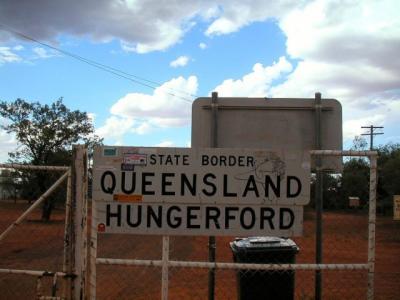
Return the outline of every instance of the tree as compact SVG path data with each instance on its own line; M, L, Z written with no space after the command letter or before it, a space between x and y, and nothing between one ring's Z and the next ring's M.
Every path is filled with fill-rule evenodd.
M361 206L367 204L369 197L369 162L361 158L352 158L344 163L341 186L342 190L342 197L344 201L348 201L349 197L354 196L359 197Z
M332 174L324 172L322 176L323 176L322 183L323 181L323 205L324 209L336 209L345 207L342 200L341 202L341 179L340 175L336 174ZM315 206L315 199L316 177L314 173L311 178L310 202L310 206L313 207Z
M0 102L0 115L9 120L9 124L0 126L9 133L14 134L19 144L18 150L9 154L11 162L26 163L37 165L70 165L71 161L71 152L72 144L80 142L93 145L94 144L101 143L101 139L94 135L94 128L92 123L86 112L82 112L78 110L72 111L64 105L61 98L49 105L43 105L38 102L29 103L24 100L20 99L10 103L4 102ZM45 192L51 183L48 176L43 172L24 172L24 180L29 181L28 187L31 194L33 186L37 185L36 193L32 193L36 196ZM43 205L42 216L42 220L49 220L52 209L55 202L48 198Z
M366 139L364 137L360 136L355 136L353 140L353 143L352 150L360 151L365 150L367 149L368 143Z
M399 186L400 178L400 144L392 144L390 143L385 145L378 148L379 155L378 160L378 201L379 207L384 213L392 211L393 201L393 195L400 195L400 184Z
M360 157L356 158L352 157L352 158L346 160L344 163L341 181L341 192L343 201L348 205L348 199L352 196L359 197L361 205L365 205L369 198L369 164L368 160L364 157ZM367 150L368 144L365 138L361 136L356 136L353 140L353 144L351 149L358 151Z

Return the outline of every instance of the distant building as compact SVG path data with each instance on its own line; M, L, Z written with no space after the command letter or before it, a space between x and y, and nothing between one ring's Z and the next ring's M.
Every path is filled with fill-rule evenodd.
M349 207L352 208L359 208L360 206L360 198L358 197L349 197Z
M19 194L18 186L17 185L18 179L12 176L10 171L8 170L1 170L0 175L0 199L4 200L9 199L17 199Z

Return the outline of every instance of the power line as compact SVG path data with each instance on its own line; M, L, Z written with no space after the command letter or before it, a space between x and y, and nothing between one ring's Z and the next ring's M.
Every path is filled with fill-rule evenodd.
M381 126L375 126L372 125L368 126L361 126L361 128L365 129L369 129L369 133L364 133L360 135L366 135L370 136L370 149L372 152L373 148L373 140L375 135L382 135L385 133L381 132L376 132L373 130L378 129L382 129L385 127Z
M4 28L3 30L18 36L24 39L31 41L75 59L102 70L110 73L117 76L149 88L154 90L163 84L153 81L152 81L136 75L128 73L124 71L118 69L95 61L67 51L61 49L40 41L23 33L19 32L8 26L0 23L0 26ZM192 103L192 100L170 92L164 92L169 95L180 99L187 102ZM175 90L168 88L168 90L181 93L193 97L198 97L195 95L191 94L184 91ZM130 78L132 77L137 79Z

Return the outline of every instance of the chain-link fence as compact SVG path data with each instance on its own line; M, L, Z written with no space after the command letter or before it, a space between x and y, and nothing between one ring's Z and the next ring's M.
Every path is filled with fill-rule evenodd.
M294 299L315 299L315 287L316 269L320 269L323 299L363 299L367 297L369 269L368 263L369 231L369 207L348 208L325 208L322 221L323 243L322 266L316 267L316 212L311 204L304 208L303 236L292 238L299 250L290 252L288 258L280 258L275 262L268 253L264 256L238 258L232 248L235 236L216 237L216 264L208 263L209 250L208 237L198 236L170 236L167 249L164 237L144 235L112 234L97 234L90 245L97 248L97 263L91 270L91 290L98 299L160 299L164 293L170 299L210 299L210 269L215 275L213 298L219 299L258 298L284 299L284 295L294 295ZM0 299L29 299L65 295L62 291L67 288L61 274L53 273L64 269L64 257L65 209L62 204L54 208L49 222L41 222L41 207L35 208L23 222L0 242ZM397 299L400 292L399 254L400 244L400 223L389 216L378 215L376 221L376 252L374 276L374 299ZM30 205L26 200L5 199L0 201L0 232L4 232ZM245 263L262 263L259 267L253 265L239 265ZM15 270L13 274L4 270Z
M379 216L375 223L375 209L364 205L349 205L325 208L322 218L322 264L316 266L316 224L317 214L312 203L304 209L303 236L292 238L298 249L288 252L272 252L268 247L255 254L247 251L239 255L232 245L236 237L216 237L216 263L209 263L209 246L207 237L196 237L174 236L169 238L167 261L165 261L165 245L161 236L151 236L108 234L99 234L96 241L97 253L97 276L92 284L96 285L95 291L97 299L168 299L319 299L316 290L316 272L321 279L321 299L364 299L374 291L375 299L396 299L400 293L399 283L400 277L396 267L399 261L399 255L394 253L400 249L400 225L389 217ZM375 250L375 228L377 245L376 249L375 270L373 265ZM210 272L216 274L214 283L210 282ZM167 292L163 291L166 284L168 288ZM369 184L375 184L373 177ZM163 274L167 265L167 275Z
M368 269L351 268L351 264L366 264L368 253L368 212L364 209L341 209L343 210L325 211L323 215L323 264L350 264L342 269L322 270L322 299L365 299L367 295ZM315 270L300 270L290 271L217 269L215 275L215 299L236 299L242 288L239 284L246 285L245 289L257 291L266 287L266 294L276 295L289 289L293 283L295 299L315 299ZM97 299L161 299L161 266L97 265ZM400 274L397 268L400 262L398 252L400 248L400 224L395 222L390 216L377 216L377 243L375 271L375 299L396 299L400 293ZM131 260L162 260L162 238L157 236L102 234L98 236L98 257ZM169 299L208 299L208 281L209 269L197 267L169 267ZM170 261L181 261L208 262L208 237L189 237L175 236L170 238L169 257ZM299 248L295 258L297 264L313 264L315 260L315 211L311 208L306 208L304 216L304 235L293 239ZM235 260L230 244L236 237L216 237L216 262L231 263ZM271 281L286 281L289 286L283 287L279 284L271 285ZM277 296L270 299L282 299ZM293 280L287 277L293 276Z
M65 200L58 203L52 199L51 191L66 185L67 178L69 173L68 168L53 169L49 168L47 172L55 171L55 183L51 188L35 201L24 199L13 194L0 200L0 295L0 299L32 299L49 296L65 295L66 289L66 283L64 279L65 265L65 243L66 217ZM49 220L43 221L43 202L49 199L53 202ZM29 167L14 165L16 169L26 169ZM33 172L39 171L32 165ZM43 166L41 172L45 172Z
M0 244L0 268L4 269L27 270L62 271L63 263L64 232L65 222L65 208L61 206L55 208L52 213L51 220L47 222L41 222L41 208L35 209L24 222L17 226ZM23 274L14 274L0 273L0 299L32 299L36 296L37 280L39 276ZM16 203L3 200L0 203L0 231L2 232L29 208L29 204L25 201L19 199ZM41 293L48 295L52 295L52 274L49 278L42 281ZM58 280L57 290L62 289L61 284L64 280Z

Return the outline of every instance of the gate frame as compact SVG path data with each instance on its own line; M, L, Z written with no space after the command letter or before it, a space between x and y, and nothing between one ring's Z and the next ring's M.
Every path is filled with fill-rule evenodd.
M71 280L75 276L69 272L71 261L68 254L72 245L70 244L71 236L71 231L69 230L70 224L68 221L70 219L71 211L71 171L71 167L59 166L42 166L22 164L0 164L0 168L20 170L46 171L55 172L65 171L66 172L44 193L24 212L0 234L0 242L8 236L10 232L25 220L30 213L34 210L67 179L66 211L64 232L63 261L62 272L57 271L55 272L44 270L8 269L0 269L0 273L11 274L19 274L38 277L37 288L37 294L39 288L41 285L41 278L44 276L50 276L55 278L60 277L68 280L63 293L68 299L69 291L72 285ZM53 289L52 293L54 294L54 287L57 283L53 281Z
M87 188L88 184L87 167L88 160L87 155L87 150L84 145L73 145L72 154L72 167L58 166L42 166L19 164L0 164L0 168L51 171L55 172L60 171L66 171L63 175L42 195L14 222L0 234L0 242L52 193L67 178L67 191L66 195L64 239L63 262L62 272L54 272L43 270L0 269L0 273L19 274L34 276L38 277L38 287L41 285L40 280L42 276L51 276L55 278L59 277L66 280L65 288L62 293L66 299L86 299L87 252L87 225L88 221L87 216ZM55 291L53 282L53 288L52 295Z
M358 270L368 270L367 289L367 299L370 300L374 299L375 248L376 208L377 176L377 151L329 150L310 150L311 157L328 156L333 156L368 157L370 161L369 196L368 231L368 258L366 263L356 264L262 264L240 263L228 263L193 261L175 261L169 260L169 236L163 236L162 255L162 260L115 259L97 257L97 214L96 201L92 198L92 213L90 253L90 275L89 279L90 289L90 299L96 299L96 264L107 265L146 266L161 267L162 271L161 287L161 300L168 300L168 267L174 267L205 268L210 270L217 269L229 269L274 270Z

